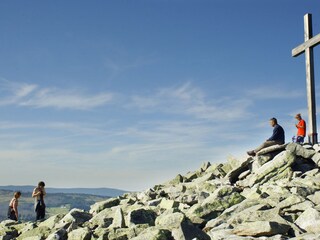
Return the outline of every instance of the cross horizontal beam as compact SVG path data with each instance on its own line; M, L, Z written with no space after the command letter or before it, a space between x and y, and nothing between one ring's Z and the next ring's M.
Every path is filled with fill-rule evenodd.
M319 44L320 44L320 33L312 38L306 41L292 50L292 56L295 57L299 56L300 54L304 53L304 51L308 48L314 47Z

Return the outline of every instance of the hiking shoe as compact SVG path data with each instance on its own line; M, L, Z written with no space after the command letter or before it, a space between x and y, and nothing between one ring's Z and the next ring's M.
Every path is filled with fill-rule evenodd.
M250 156L256 156L256 153L252 150L253 151L249 151L246 153Z

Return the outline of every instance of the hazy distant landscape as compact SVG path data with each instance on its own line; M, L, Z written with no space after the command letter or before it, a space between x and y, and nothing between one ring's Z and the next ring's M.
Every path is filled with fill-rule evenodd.
M47 195L45 200L47 208L47 217L60 213L65 213L69 212L73 208L77 208L86 210L90 210L90 206L96 202L104 200L108 198L117 196L122 195L125 191L115 189L103 188L71 188L67 189L51 188L47 188ZM21 191L22 195L19 201L19 215L21 221L31 221L35 220L34 205L34 200L31 196L34 186L0 186L0 221L7 219L7 210L9 203L13 196L14 191Z
M111 188L47 188L46 186L46 192L49 193L69 193L84 194L88 194L100 196L114 197L119 196L129 191ZM22 186L9 185L7 186L0 186L1 191L2 190L17 191L26 192L32 192L35 187L30 185Z

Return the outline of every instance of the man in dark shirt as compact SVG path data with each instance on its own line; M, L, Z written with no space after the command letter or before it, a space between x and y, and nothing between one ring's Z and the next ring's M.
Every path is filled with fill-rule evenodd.
M285 143L285 133L282 127L277 123L277 119L275 118L271 118L270 121L270 125L274 128L272 136L268 139L261 145L255 149L251 151L248 151L247 154L251 156L255 156L257 152L258 152L264 148L278 144L281 145Z

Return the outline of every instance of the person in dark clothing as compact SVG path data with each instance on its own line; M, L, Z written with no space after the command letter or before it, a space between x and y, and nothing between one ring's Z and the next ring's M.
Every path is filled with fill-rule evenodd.
M38 187L33 190L32 197L35 198L35 204L36 220L39 220L44 219L45 215L45 210L46 206L44 202L44 197L46 194L45 187L45 183L42 181L38 183Z
M269 138L263 143L260 146L253 150L247 152L248 155L251 156L255 156L257 152L258 152L264 148L278 144L281 145L285 143L285 133L283 128L277 123L277 119L275 118L271 118L269 122L270 122L270 124L273 128L273 133L271 137Z

